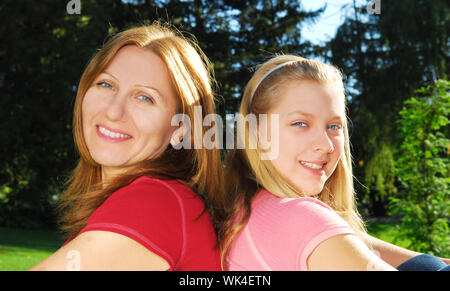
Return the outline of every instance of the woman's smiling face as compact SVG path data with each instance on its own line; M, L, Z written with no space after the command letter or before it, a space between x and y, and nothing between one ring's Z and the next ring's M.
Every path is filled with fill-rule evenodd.
M278 156L271 161L278 173L305 195L311 196L319 194L322 190L326 181L333 173L344 150L344 137L343 128L345 121L345 110L344 97L334 84L323 85L313 81L301 80L299 81L290 81L279 89L280 103L270 110L267 114L278 114L279 120L279 145Z
M132 45L128 45L120 49L103 72L99 74L85 94L82 105L83 134L86 144L93 159L102 166L103 173L117 170L140 161L158 156L167 148L172 134L176 128L171 126L171 120L177 109L176 93L171 83L168 68L159 56L150 50Z

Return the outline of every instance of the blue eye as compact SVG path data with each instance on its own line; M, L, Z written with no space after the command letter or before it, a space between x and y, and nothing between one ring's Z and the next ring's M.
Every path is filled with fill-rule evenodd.
M336 131L341 129L343 127L339 125L331 125L329 126L328 127L328 128Z
M113 86L110 84L104 81L100 82L98 82L97 85L105 88L112 89L113 89Z
M304 122L296 122L292 124L294 126L305 127L308 125Z
M138 98L139 99L145 102L147 102L154 103L152 99L150 97L143 95L139 95Z

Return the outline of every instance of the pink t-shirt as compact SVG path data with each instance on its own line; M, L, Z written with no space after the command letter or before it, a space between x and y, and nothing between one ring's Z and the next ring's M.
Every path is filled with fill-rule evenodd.
M331 237L342 234L355 234L349 225L335 212L328 206L317 199L308 197L294 198L280 198L263 189L257 194L252 203L252 211L249 221L237 235L231 246L226 260L227 270L235 271L258 270L262 271L301 270L308 270L307 263L308 257L320 243Z

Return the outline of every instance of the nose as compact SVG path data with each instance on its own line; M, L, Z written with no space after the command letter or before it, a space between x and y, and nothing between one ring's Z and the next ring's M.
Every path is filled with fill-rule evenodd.
M334 150L334 146L332 141L326 131L320 131L317 135L314 141L314 150L318 152L332 153Z
M120 92L117 93L112 96L110 102L107 107L105 113L108 119L112 121L117 121L125 119L127 110L126 109L126 95Z

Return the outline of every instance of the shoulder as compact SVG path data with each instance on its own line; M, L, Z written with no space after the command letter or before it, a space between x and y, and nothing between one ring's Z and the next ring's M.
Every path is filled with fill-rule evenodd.
M305 197L297 198L280 198L263 189L256 196L252 203L252 208L249 221L235 238L227 259L230 268L262 270L294 270L305 269L304 264L299 264L299 257L312 241L322 233L327 232L334 219L330 219L330 214L334 215L332 209L317 199Z
M108 197L105 202L92 213L87 224L79 234L90 231L104 231L117 233L132 239L167 261L173 269L184 260L182 260L186 242L186 229L189 225L188 223L194 215L199 215L203 209L201 199L187 187L179 182L172 180L165 180L148 177L140 177L128 185L119 189Z
M292 223L297 227L302 224L306 223L310 226L325 223L335 222L338 223L343 223L343 221L331 207L319 200L311 197L287 198L280 198L263 189L257 196L252 205L252 211L266 215L272 216L272 219L280 221L281 220L283 224Z
M130 208L135 210L143 207L158 208L163 208L164 210L168 210L167 208L180 211L186 208L203 209L203 202L201 198L185 185L175 180L164 180L146 176L138 178L128 185L119 189L110 196L101 207L109 207L112 205L121 205L122 209Z
M149 177L140 177L128 185L119 189L108 197L101 206L96 209L89 219L88 224L103 222L111 222L132 225L141 228L146 229L152 224L169 227L172 224L180 224L185 222L187 217L192 217L196 215L200 215L204 209L204 205L202 199L186 186L175 180L165 180Z
M114 194L113 192L114 197L120 198L123 196L135 195L137 199L137 197L145 198L150 199L156 199L159 197L167 198L172 197L179 199L183 199L196 197L196 194L190 189L186 186L179 182L175 180L164 180L147 176L143 176L138 178L128 185L119 189Z
M271 228L275 231L281 234L286 234L291 239L299 238L304 239L311 236L329 229L340 228L351 228L336 212L327 205L317 199L309 197L289 198L280 198L263 189L255 198L252 204L252 210L249 225L253 228L260 228L264 229Z
M334 236L344 234L355 234L350 226L330 207L317 199L309 197L289 198L280 198L263 189L257 196L252 204L252 213L247 228L255 244L265 252L264 257L268 265L275 266L281 270L303 270L307 269L306 260L315 247L323 241Z

